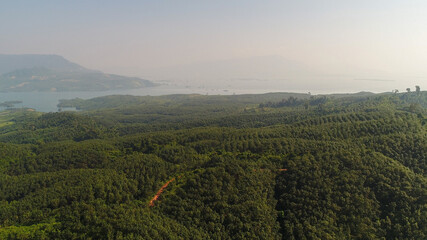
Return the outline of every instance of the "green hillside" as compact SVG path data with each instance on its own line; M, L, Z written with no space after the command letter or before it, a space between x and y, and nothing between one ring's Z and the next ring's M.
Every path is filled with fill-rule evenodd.
M368 94L311 96L304 94L276 93L272 94L223 96L179 95L153 97L113 96L84 100L61 101L62 107L73 106L83 110L76 113L63 112L43 114L25 111L3 111L0 116L0 239L427 239L427 91L401 94Z

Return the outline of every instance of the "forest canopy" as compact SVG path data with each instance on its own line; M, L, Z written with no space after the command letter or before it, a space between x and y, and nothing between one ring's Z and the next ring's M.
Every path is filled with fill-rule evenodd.
M357 94L312 96L308 94L277 93L258 95L213 96L191 95L173 95L156 97L110 96L86 100L80 99L62 101L60 107L78 107L79 112L42 113L8 109L0 114L0 239L427 239L427 91L417 91L404 93L382 94L361 93ZM149 204L157 193L156 201Z

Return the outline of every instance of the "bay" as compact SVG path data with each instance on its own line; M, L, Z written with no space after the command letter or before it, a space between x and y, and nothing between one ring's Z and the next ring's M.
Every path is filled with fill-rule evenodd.
M279 91L276 89L264 89L260 88L256 89L218 89L196 88L164 85L155 87L135 89L125 90L99 91L66 92L0 92L0 102L13 101L22 101L22 103L15 105L15 108L31 108L41 112L57 112L58 110L57 103L58 105L60 99L72 99L76 98L87 99L110 95L123 95L146 96L156 96L174 94L192 94L215 95L247 94L274 92Z

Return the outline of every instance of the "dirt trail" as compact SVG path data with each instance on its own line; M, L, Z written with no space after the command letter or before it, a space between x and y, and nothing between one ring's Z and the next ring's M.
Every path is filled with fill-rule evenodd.
M161 194L163 193L164 189L166 189L168 185L174 181L175 181L175 178L172 178L161 187L153 198L150 200L149 205L151 207L155 206L154 205L154 202L157 201ZM289 169L278 169L278 171L283 172L283 171L287 171ZM271 170L265 169L258 169L258 171L263 171L267 170L269 171ZM257 171L255 168L253 171ZM182 176L177 177L179 178Z
M153 207L154 206L154 202L157 201L160 196L163 192L166 187L172 182L175 181L175 178L172 178L172 179L165 183L159 190L156 194L151 200L149 204L149 206Z

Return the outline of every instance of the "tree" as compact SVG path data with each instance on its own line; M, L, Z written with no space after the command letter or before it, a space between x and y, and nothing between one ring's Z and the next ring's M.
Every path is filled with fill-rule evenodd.
M304 107L306 110L309 109L309 101L305 101L304 106Z
M417 104L413 103L411 103L409 109L410 112L415 112L417 108Z
M406 88L406 90L409 94L411 90L410 89L410 88Z
M420 86L416 85L415 87L416 89L416 93L419 94L420 94Z

